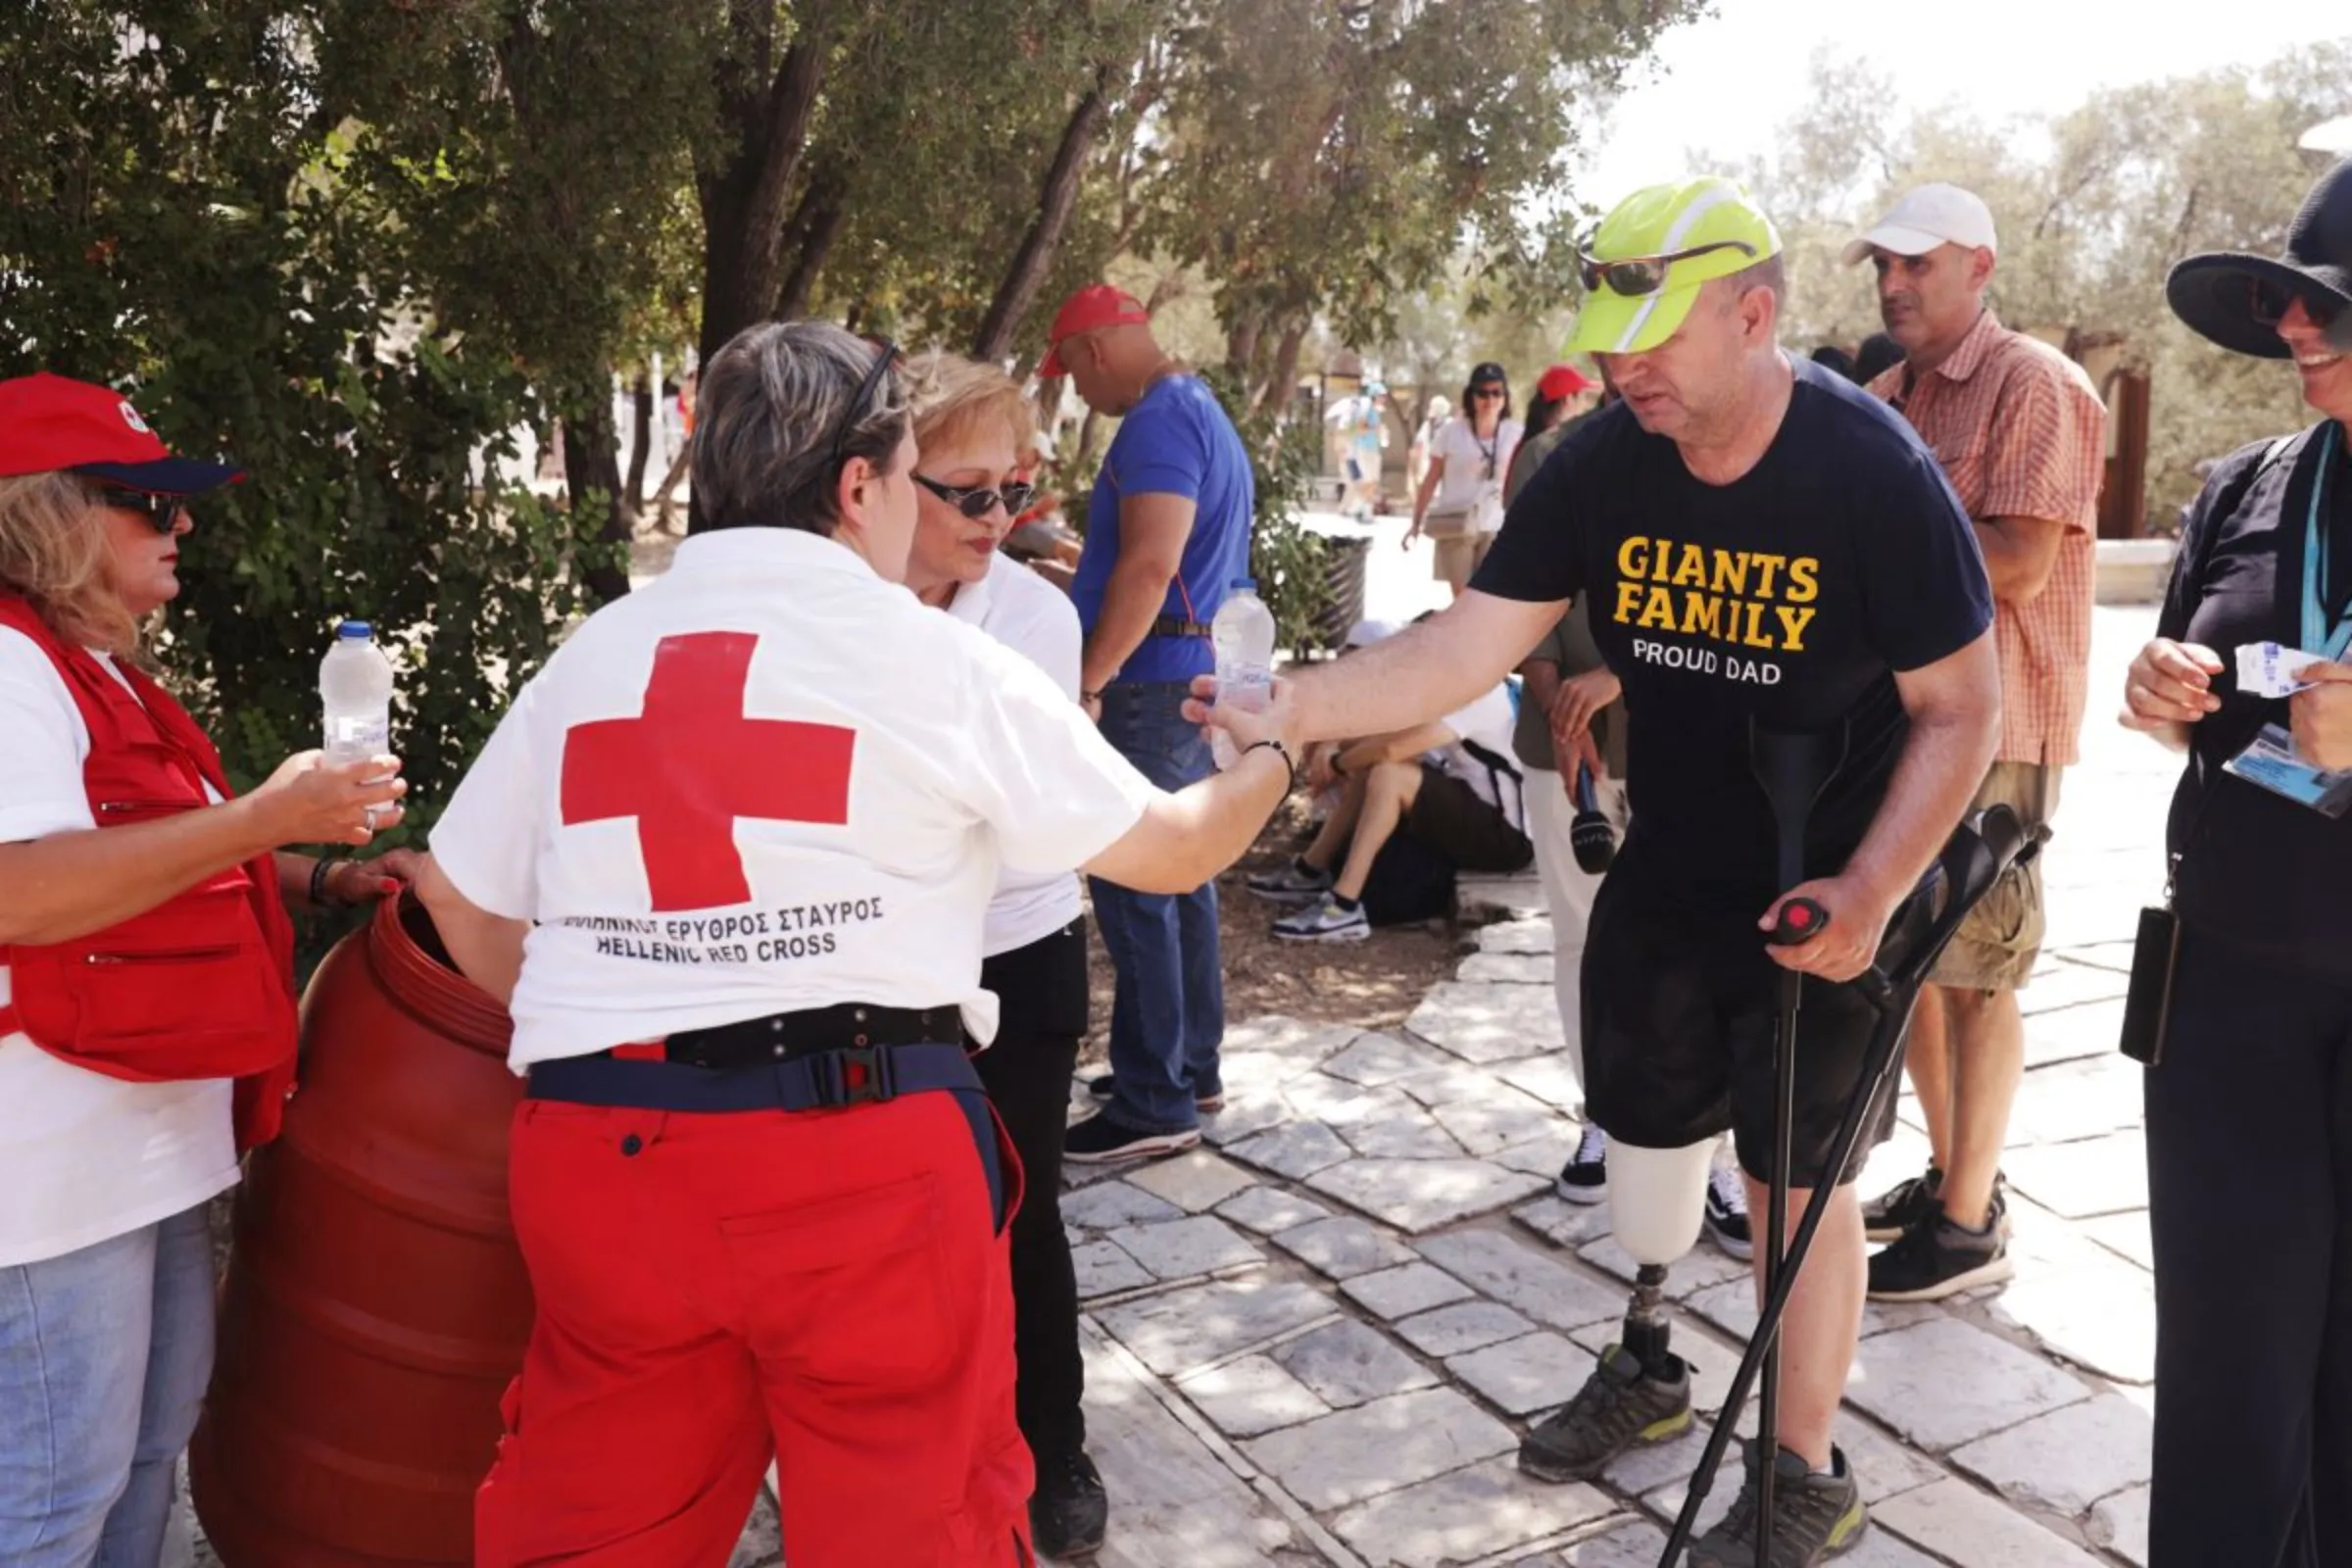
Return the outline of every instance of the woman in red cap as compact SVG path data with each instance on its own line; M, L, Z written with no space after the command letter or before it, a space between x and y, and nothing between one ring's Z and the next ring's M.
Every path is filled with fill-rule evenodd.
M194 1426L212 1361L214 1281L204 1203L236 1181L238 1152L274 1134L296 1064L291 931L283 906L372 899L402 867L388 857L371 869L276 851L282 843L365 843L401 819L395 760L323 766L317 752L290 759L253 794L234 801L207 736L142 667L141 626L178 592L178 545L191 529L186 499L243 477L235 468L173 458L123 397L103 387L42 373L0 382L0 1560L13 1568L150 1568L159 1559L172 1496L174 1463Z

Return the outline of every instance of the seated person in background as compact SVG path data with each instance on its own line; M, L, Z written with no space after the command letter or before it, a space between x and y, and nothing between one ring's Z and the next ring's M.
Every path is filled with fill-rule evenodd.
M1442 870L1448 899L1454 871L1516 872L1531 864L1535 851L1525 829L1522 774L1510 745L1515 718L1508 689L1499 685L1445 719L1387 735L1356 740L1316 754L1301 777L1313 793L1336 785L1338 798L1309 848L1287 866L1248 878L1249 891L1271 902L1300 906L1273 924L1275 936L1293 941L1350 942L1367 939L1373 925L1427 918L1434 910L1417 906L1385 907L1378 892L1366 900L1368 883L1417 880L1396 863L1401 856ZM1347 640L1350 651L1376 639L1382 627L1360 622Z

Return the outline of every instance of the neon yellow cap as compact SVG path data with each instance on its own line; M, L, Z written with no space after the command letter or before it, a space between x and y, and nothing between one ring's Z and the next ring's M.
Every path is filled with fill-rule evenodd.
M1603 285L1588 292L1566 350L1570 353L1641 353L1665 343L1683 323L1704 281L1732 274L1781 252L1781 238L1771 221L1736 182L1716 175L1641 189L1617 205L1605 218L1586 249L1595 261L1648 259L1729 241L1728 247L1670 264L1666 287L1653 294L1625 296Z

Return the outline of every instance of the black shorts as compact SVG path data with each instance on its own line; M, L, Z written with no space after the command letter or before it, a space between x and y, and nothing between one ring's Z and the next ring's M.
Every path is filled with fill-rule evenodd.
M1701 1143L1731 1128L1741 1167L1759 1182L1768 1179L1775 1102L1775 1034L1780 976L1749 914L1697 916L1689 908L1645 897L1621 871L1602 881L1589 928L1582 974L1585 1093L1589 1115L1608 1136L1641 1148L1672 1149ZM1805 978L1797 1022L1791 1186L1801 1190L1820 1185L1840 1121L1862 1076L1865 1054L1881 1015L1853 987ZM1897 1074L1889 1070L1864 1122L1864 1133L1837 1182L1854 1181L1868 1152L1891 1133Z
M1420 787L1401 824L1403 831L1448 858L1458 869L1484 873L1506 873L1520 871L1534 861L1533 842L1510 822L1501 809L1484 801L1469 784L1440 767L1424 762Z

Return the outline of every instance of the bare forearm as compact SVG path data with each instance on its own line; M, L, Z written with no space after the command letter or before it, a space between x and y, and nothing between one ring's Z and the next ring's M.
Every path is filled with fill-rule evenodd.
M1999 710L1957 708L1914 714L1906 743L1876 819L1846 867L1847 874L1866 883L1892 902L1914 886L1942 848L1975 796L1999 745Z
M1974 525L1994 599L2014 607L2033 603L2045 589L2054 568L2057 550L2063 535L2063 525L2026 517L1974 518Z
M1413 759L1451 744L1456 737L1442 722L1433 721L1406 730L1358 741L1342 749L1342 772L1357 772L1379 763Z
M474 905L454 887L436 861L426 860L416 880L416 895L426 909L454 965L471 982L504 1005L510 1004L518 978L531 922L499 916Z
M1521 662L1562 613L1562 602L1535 603L1503 599L1471 588L1443 612L1375 645L1297 676L1299 733L1309 739L1389 734L1454 712L1489 690Z
M1113 679L1142 643L1162 611L1172 573L1152 560L1123 557L1110 572L1098 621L1086 641L1081 670L1082 692L1098 693Z
M1190 892L1210 880L1246 854L1288 790L1291 770L1278 753L1270 747L1248 751L1234 766L1174 793L1155 796L1135 827L1084 866L1089 873L1139 892L1169 895Z
M1521 664L1518 671L1524 680L1522 704L1532 704L1543 712L1549 713L1562 684L1559 664L1548 659L1529 659Z
M161 820L113 828L73 831L0 847L0 944L52 944L87 935L152 910L199 882L272 849L270 824L247 799L181 812Z

